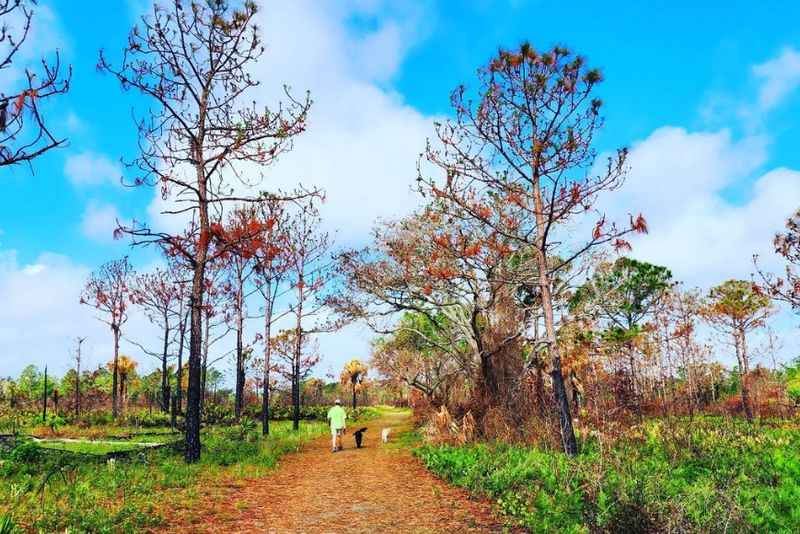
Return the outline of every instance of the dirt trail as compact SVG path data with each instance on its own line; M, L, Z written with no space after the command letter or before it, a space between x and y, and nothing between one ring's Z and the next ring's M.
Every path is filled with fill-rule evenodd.
M201 505L194 510L204 510L188 524L170 526L172 532L258 532L272 534L401 533L405 534L462 533L495 533L503 531L502 523L494 516L488 503L470 498L466 492L449 486L432 475L405 449L380 443L381 428L392 427L393 438L410 424L406 414L388 414L381 418L356 427L368 426L363 449L355 449L352 425L344 438L344 450L335 454L330 452L330 437L321 438L307 445L301 452L284 457L276 471L259 479L224 484L202 489Z

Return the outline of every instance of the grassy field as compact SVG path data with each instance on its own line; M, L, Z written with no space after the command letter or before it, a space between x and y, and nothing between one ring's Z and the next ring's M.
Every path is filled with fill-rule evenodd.
M737 420L717 418L649 421L632 429L623 439L606 448L594 439L583 439L583 450L577 459L571 461L561 453L505 444L477 444L459 447L426 445L416 449L416 453L433 472L453 483L494 499L499 509L533 532L784 532L800 532L800 430L795 422L769 422L753 426Z
M140 447L136 441L158 442L153 435L135 435L131 441L112 444L103 443L50 441L44 444L24 439L14 447L0 448L0 533L19 531L140 532L144 529L160 525L173 509L190 507L197 494L197 488L205 481L227 476L239 478L256 477L273 468L282 455L297 450L303 443L324 433L327 425L315 421L303 422L300 432L292 432L289 421L273 422L269 438L261 438L255 424L249 421L242 425L204 430L202 462L186 466L177 445L152 450ZM131 432L112 427L104 429L95 427L88 433L99 440L131 435ZM107 461L106 452L135 451L111 462ZM162 431L164 442L178 437Z

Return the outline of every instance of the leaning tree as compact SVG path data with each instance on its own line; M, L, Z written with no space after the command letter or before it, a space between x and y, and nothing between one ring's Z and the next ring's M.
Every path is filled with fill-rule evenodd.
M80 298L80 302L93 307L99 312L98 319L107 324L112 331L114 348L113 359L110 363L109 369L112 373L112 414L115 419L119 414L118 382L119 378L119 344L122 333L122 327L128 319L128 311L131 301L133 269L126 256L124 258L106 263L90 275Z
M50 130L42 112L43 102L67 91L70 83L71 67L63 68L58 50L50 59L40 58L40 68L36 69L21 64L34 17L35 0L0 0L0 167L8 166L31 161L47 151L65 144L66 138L60 138Z
M578 452L557 343L557 318L553 300L553 281L574 262L598 246L609 244L620 250L631 248L622 236L631 232L646 232L644 218L631 216L630 224L618 226L596 210L599 194L618 188L625 177L626 148L609 157L606 165L597 165L593 138L603 122L600 112L603 102L594 96L596 86L603 80L600 71L589 67L584 58L558 46L540 53L526 42L515 50L501 50L478 74L477 92L460 85L450 96L456 118L436 125L436 143L429 143L420 165L418 180L420 192L438 200L443 219L474 219L510 241L513 251L532 259L537 277L535 297L541 310L544 332L535 343L549 362L564 451L572 455ZM595 213L595 220L586 233L570 231Z
M286 101L274 109L247 103L258 83L249 73L264 50L254 19L258 8L249 0L232 7L223 0L200 2L174 0L167 5L156 3L151 11L131 32L120 63L112 63L102 51L98 68L117 77L123 89L134 89L149 99L152 106L142 118L137 120L140 154L130 165L138 173L133 185L159 186L167 205L163 213L192 219L196 222L188 234L175 235L140 225L125 228L136 244L162 243L184 257L191 267L189 370L186 419L186 461L195 463L200 457L201 365L202 319L206 265L210 259L209 247L213 239L212 224L221 222L223 209L226 205L258 202L271 195L249 193L261 180L260 168L273 163L280 154L291 148L293 138L304 130L310 103L308 95L298 101L286 90Z

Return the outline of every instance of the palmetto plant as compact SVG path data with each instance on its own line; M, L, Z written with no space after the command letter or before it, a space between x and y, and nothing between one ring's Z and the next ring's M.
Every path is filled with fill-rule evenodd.
M117 369L119 384L119 394L120 404L124 406L127 395L129 383L138 364L139 363L128 356L124 355L120 355L117 362ZM107 366L113 373L113 360L112 362L108 362Z
M357 359L354 359L346 364L341 374L341 382L343 386L350 385L352 390L352 406L355 410L357 401L356 396L359 387L363 382L366 377L368 370L367 366Z

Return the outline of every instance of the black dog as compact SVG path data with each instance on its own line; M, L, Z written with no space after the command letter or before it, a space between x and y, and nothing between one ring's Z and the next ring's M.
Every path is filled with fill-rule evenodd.
M366 426L354 432L353 434L355 437L357 449L362 447L362 443L363 433L367 431L367 430Z

